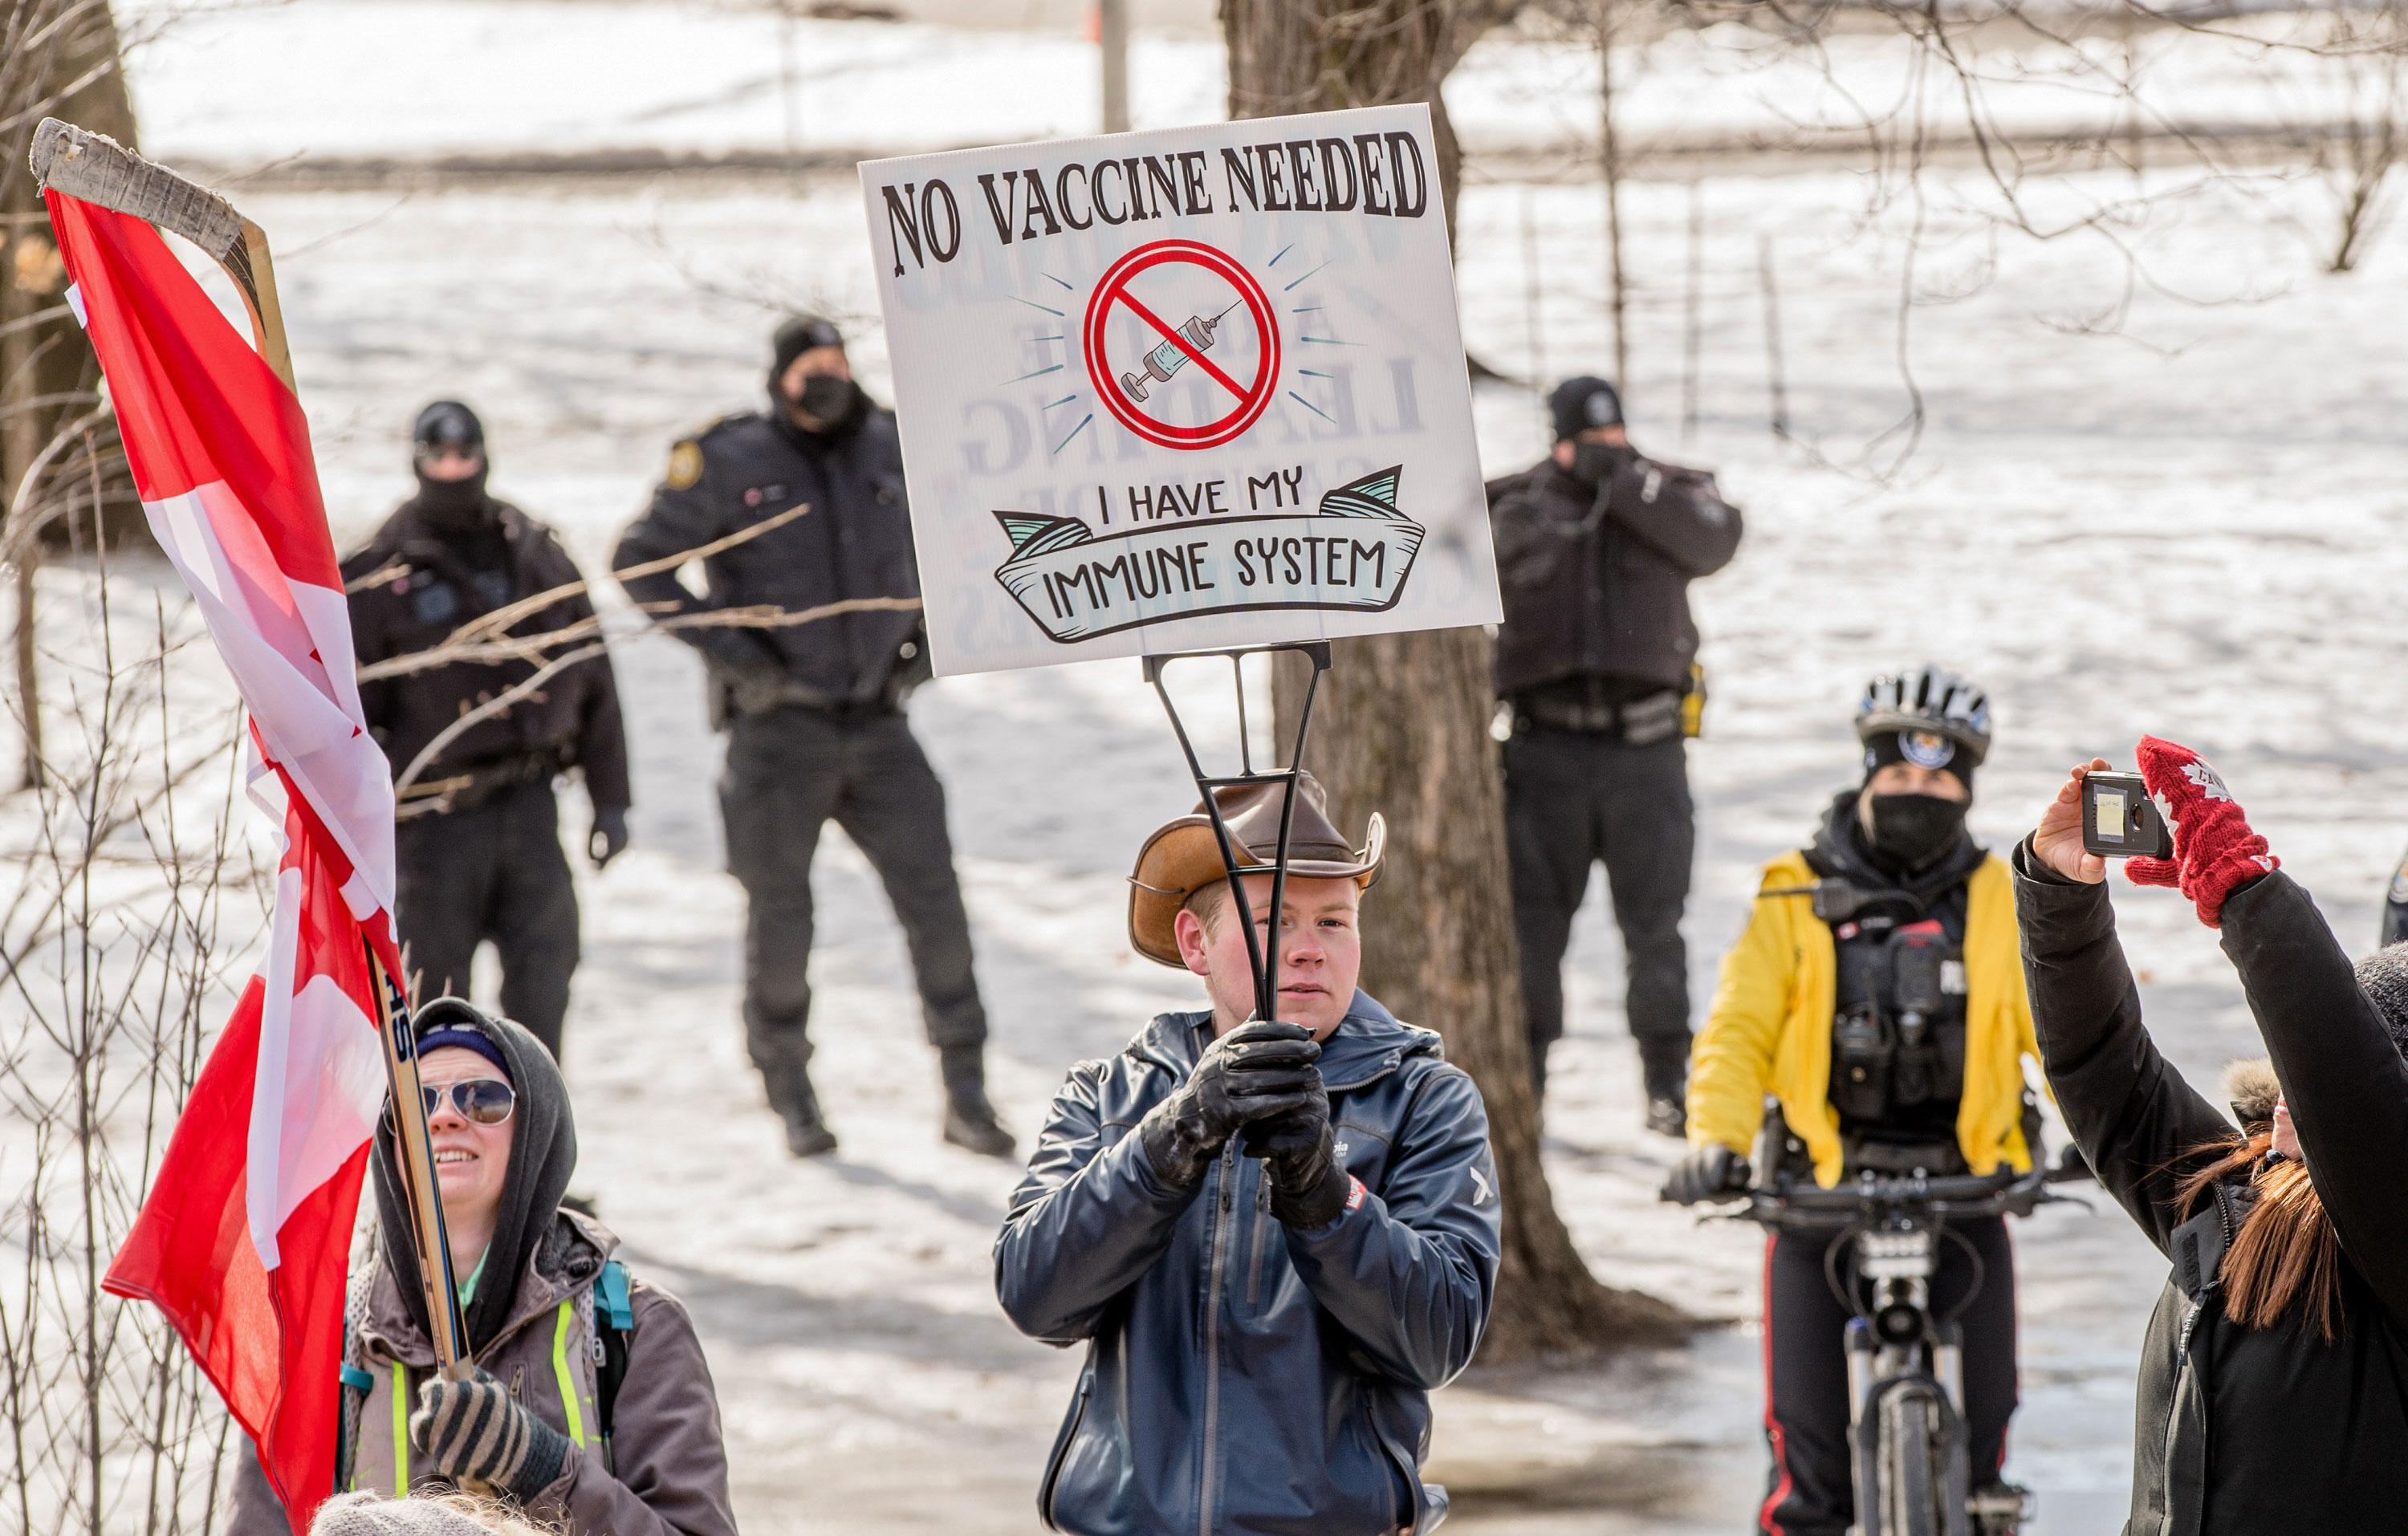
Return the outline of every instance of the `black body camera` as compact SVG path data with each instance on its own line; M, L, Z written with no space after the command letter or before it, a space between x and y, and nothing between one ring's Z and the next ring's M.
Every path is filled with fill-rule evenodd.
M2141 774L2093 771L2085 777L2082 793L2083 843L2086 852L2101 857L2150 856L2162 859L2173 856L2171 828L2148 793Z

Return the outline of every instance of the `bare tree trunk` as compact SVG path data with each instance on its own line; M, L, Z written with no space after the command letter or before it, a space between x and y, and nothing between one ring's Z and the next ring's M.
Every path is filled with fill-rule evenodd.
M1365 986L1404 1017L1442 1030L1451 1055L1482 1086L1504 1198L1504 1264L1482 1358L1497 1363L1678 1339L1688 1325L1678 1310L1645 1295L1609 1289L1590 1276L1555 1207L1541 1158L1539 1105L1532 1088L1506 866L1499 764L1488 728L1494 707L1490 639L1480 628L1346 640L1321 689L1311 764L1329 786L1341 825L1358 825L1372 808L1390 819L1390 864L1365 912ZM1221 18L1229 50L1232 115L1248 116L1415 101L1431 102L1450 231L1462 155L1439 102L1439 83L1480 31L1507 18L1512 5L1391 0L1222 0ZM1301 695L1301 669L1280 671L1274 688L1283 738L1292 731Z
M68 532L61 522L47 521L55 497L23 483L57 431L96 401L97 366L63 302L64 275L27 161L32 135L42 116L58 115L133 145L134 122L121 65L120 36L106 0L0 0L0 512L36 521L45 541L55 542ZM43 757L36 668L34 567L40 554L22 528L0 528L0 549L19 548L12 618L14 686L22 725L22 780L27 786L39 783ZM112 521L106 507L96 513L95 528L103 538L123 538L139 513L130 495L113 498L125 516ZM92 467L53 455L50 476L86 475Z

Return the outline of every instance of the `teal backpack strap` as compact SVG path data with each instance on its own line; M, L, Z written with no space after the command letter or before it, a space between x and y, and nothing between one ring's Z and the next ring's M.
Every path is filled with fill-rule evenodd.
M626 1268L615 1258L605 1262L595 1283L595 1290L597 1309L604 1316L609 1328L623 1334L633 1332L634 1325Z
M626 1268L615 1259L606 1260L593 1287L596 1330L602 1347L596 1373L596 1426L607 1466L612 1464L611 1448L615 1399L627 1370L634 1322Z

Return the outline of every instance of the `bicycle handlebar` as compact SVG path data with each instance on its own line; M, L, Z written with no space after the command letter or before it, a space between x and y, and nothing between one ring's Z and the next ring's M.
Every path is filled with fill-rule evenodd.
M1942 1218L1977 1218L2001 1214L2028 1215L2037 1206L2069 1199L2049 1193L2047 1170L2039 1169L2013 1177L1980 1175L1881 1177L1870 1174L1828 1190L1810 1184L1746 1191L1745 1208L1726 1213L1727 1219L1750 1219L1768 1226L1833 1227L1849 1226L1887 1209L1910 1209Z

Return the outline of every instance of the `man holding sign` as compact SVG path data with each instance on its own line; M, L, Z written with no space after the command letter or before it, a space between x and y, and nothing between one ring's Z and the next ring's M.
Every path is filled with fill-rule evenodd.
M1089 1362L1039 1490L1040 1514L1053 1529L1100 1536L1127 1532L1312 1530L1334 1536L1383 1536L1436 1523L1446 1495L1418 1477L1431 1426L1428 1394L1468 1364L1488 1313L1498 1267L1499 1211L1483 1101L1469 1076L1445 1062L1437 1034L1399 1023L1354 985L1362 961L1358 907L1382 865L1384 827L1376 813L1360 846L1337 831L1310 776L1298 781L1280 927L1278 1023L1259 1020L1245 931L1210 821L1200 808L1150 836L1131 875L1129 938L1140 955L1201 976L1210 1008L1158 1016L1117 1055L1075 1067L1057 1098L996 1247L998 1298L1018 1328L1053 1344L1088 1343ZM1265 782L1217 791L1248 906L1268 914L1283 791Z
M1328 667L1330 638L1496 623L1500 614L1427 108L1393 107L870 162L860 168L896 380L931 660L938 675L1141 654L1156 688L1170 657L1281 648ZM1203 978L1210 1008L1159 1016L1120 1054L1072 1070L996 1242L998 1299L1018 1328L1051 1343L1088 1343L1090 1360L1039 1494L1052 1528L1100 1536L1176 1531L1390 1536L1436 1525L1446 1495L1419 1478L1431 1424L1428 1394L1469 1362L1486 1320L1499 1264L1499 1202L1481 1096L1429 1030L1400 1024L1360 990L1359 905L1383 857L1379 817L1358 844L1331 824L1296 741L1282 768L1212 777L1172 712L1202 803L1147 840L1132 878L1129 935L1140 955Z

